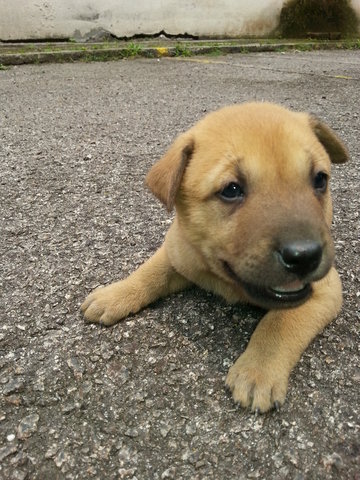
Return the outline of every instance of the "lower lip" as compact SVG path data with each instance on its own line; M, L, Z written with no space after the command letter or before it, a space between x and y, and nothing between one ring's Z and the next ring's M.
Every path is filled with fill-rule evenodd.
M305 301L310 296L312 292L312 288L310 284L305 284L301 290L285 292L279 292L270 288L265 288L258 287L250 284L242 283L245 290L250 296L252 298L266 301L274 302L280 306L280 304L291 305L297 305Z
M261 287L244 282L240 279L227 262L223 261L223 265L225 270L229 277L242 287L251 299L260 306L266 308L275 308L296 306L299 305L309 298L312 292L312 288L310 284L305 284L302 289L294 291L286 291L282 292L274 290L269 287Z

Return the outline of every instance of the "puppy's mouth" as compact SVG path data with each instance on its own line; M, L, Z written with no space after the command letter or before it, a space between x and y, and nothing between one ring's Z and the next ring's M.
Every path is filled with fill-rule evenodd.
M230 265L225 261L223 261L224 270L230 278L243 288L252 301L259 306L266 308L285 308L298 306L307 300L310 296L312 292L312 288L310 283L305 283L300 280L297 280L273 287L256 285L243 281L234 271Z

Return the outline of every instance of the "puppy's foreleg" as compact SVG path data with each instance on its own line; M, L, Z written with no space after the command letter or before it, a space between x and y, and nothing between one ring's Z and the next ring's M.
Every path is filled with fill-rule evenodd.
M251 338L245 351L230 369L226 381L227 386L231 389L235 401L245 407L249 407L254 411L264 412L283 403L286 395L289 374L310 342L338 313L341 307L342 301L341 283L337 271L333 268L326 277L313 285L313 294L310 300L301 306L293 309L285 310L272 310L263 317Z
M164 245L157 250L157 252L126 279L95 290L86 299L80 308L88 321L101 323L107 325L111 325L124 318L131 313L136 313L141 309L159 298L181 290L190 285L189 281L175 271L170 262Z

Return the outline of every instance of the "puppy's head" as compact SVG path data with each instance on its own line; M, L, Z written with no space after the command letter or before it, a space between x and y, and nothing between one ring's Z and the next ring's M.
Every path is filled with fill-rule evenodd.
M211 272L240 289L251 302L266 308L292 307L300 304L311 295L311 283L324 277L333 263L334 252L329 230L332 214L329 186L331 163L344 163L348 158L347 150L333 131L317 119L307 114L291 112L279 106L265 103L251 103L224 108L207 116L187 132L177 138L167 153L150 171L147 177L148 186L170 211L176 205L178 222L183 234L202 256Z

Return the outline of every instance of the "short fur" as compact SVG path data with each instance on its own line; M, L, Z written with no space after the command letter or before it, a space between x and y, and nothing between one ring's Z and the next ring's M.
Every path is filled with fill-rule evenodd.
M176 215L163 244L153 256L126 279L97 290L89 295L81 307L88 321L111 325L160 298L196 284L223 297L229 302L245 301L268 309L251 338L246 350L230 369L226 381L236 402L255 411L264 412L284 402L290 372L311 340L338 314L342 303L341 281L333 265L334 250L330 232L332 209L329 187L322 190L316 184L316 173L330 177L331 163L344 163L348 158L347 150L335 133L318 119L304 113L295 113L276 105L265 103L251 103L224 108L208 115L187 132L179 136L162 159L153 166L146 178L147 185L169 211L176 206ZM300 252L303 245L315 244L321 246L321 258L315 266L306 266L295 272L285 262L284 247L299 246ZM235 182L243 187L243 196L231 202L223 196L224 187ZM299 295L304 291L303 298L293 301Z

